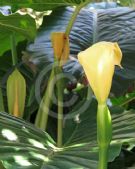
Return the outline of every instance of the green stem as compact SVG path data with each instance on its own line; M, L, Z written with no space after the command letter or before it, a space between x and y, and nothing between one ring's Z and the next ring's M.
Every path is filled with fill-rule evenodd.
M135 97L131 98L128 100L118 105L119 106L123 106L129 103L134 100L135 100Z
M56 75L57 83L56 83L58 98L58 120L57 135L57 145L58 147L62 147L63 139L63 89L64 91L63 86L63 82L61 78L59 80L59 75L63 74L62 73L62 71L61 67L57 66L59 67L56 67Z
M70 32L77 17L77 16L82 8L91 2L89 1L91 0L87 0L86 2L79 4L81 5L76 6L75 10L66 28L65 34L68 36L69 36Z
M35 123L36 126L46 131L48 120L49 111L51 103L51 98L54 90L55 76L54 72L54 68L53 68L49 79L46 91L44 95L40 104L40 105L37 115Z
M62 106L63 98L63 84L61 80L57 79L57 83L56 86L57 84L58 98L58 129L57 134L58 132L57 137L57 145L58 147L62 147L62 143L63 129L63 104ZM77 16L79 13L82 7L83 7L89 3L89 1L86 2L81 4L82 5L77 6L68 24L66 28L65 34L68 36L69 36L70 32L77 17ZM62 71L60 67L56 68L56 75L59 75L57 74L62 73Z
M3 112L5 111L4 106L3 96L1 86L0 89L0 111Z
M14 66L17 64L17 56L16 45L15 34L14 31L10 37L11 42L11 46L12 58L13 67Z
M98 169L107 169L108 155L108 146L104 147L100 147L99 150L99 162Z
M49 80L45 95L44 95L39 108L36 119L35 124L38 127L44 130L46 130L48 119L49 110L51 103L51 97L53 93L54 89L54 80L51 79L54 79L55 75L54 76L54 71L53 69L50 77L50 80ZM68 24L65 32L68 37L69 35L76 18L82 7L83 7L89 3L90 3L90 0L86 1L87 2L80 4L82 5L77 6ZM58 120L58 141L60 146L62 144L60 140L61 137L62 139L62 129L61 131L62 125L62 120ZM61 106L57 106L59 107L58 109L59 115L57 116L61 117L63 113L62 107ZM13 64L15 64L16 63L16 59L15 54L16 53L12 52L13 58ZM59 94L59 95L59 100L63 100L63 96L60 96L62 94ZM10 43L13 44L15 43ZM11 48L13 49L15 48ZM11 50L13 51L15 50Z
M112 137L112 124L110 112L106 104L98 104L97 121L97 138L99 149L99 162L98 169L107 169L108 155L108 151L109 147Z
M1 161L0 162L0 169L5 169Z

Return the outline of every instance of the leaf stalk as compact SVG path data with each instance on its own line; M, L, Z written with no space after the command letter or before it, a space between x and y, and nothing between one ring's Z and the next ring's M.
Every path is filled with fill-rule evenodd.
M18 62L17 57L16 44L15 36L15 32L13 32L10 36L11 47L12 57L12 63L14 67L17 63Z

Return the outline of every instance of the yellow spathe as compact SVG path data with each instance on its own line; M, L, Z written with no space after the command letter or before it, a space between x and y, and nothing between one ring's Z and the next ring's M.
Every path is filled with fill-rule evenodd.
M112 79L114 72L115 65L117 65L121 67L120 63L122 58L122 53L117 43L105 42L101 42L97 43L92 46L84 51L80 52L78 55L78 59L83 68L85 72L91 87L99 103L105 103L110 91L112 82Z
M63 32L53 32L51 35L52 46L54 51L54 55L56 59L60 62L60 66L61 65L65 64L68 59L69 55L70 48L69 45L69 37Z

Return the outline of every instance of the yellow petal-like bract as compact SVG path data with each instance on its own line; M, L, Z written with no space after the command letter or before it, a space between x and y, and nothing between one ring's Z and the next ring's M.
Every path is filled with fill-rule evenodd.
M60 60L60 65L62 65L68 60L70 48L69 50L69 37L63 32L53 32L51 36L52 45L54 50L54 53L55 59L56 57L59 62Z
M9 113L17 117L23 117L24 107L25 107L26 91L26 83L24 78L22 74L16 69L15 69L8 78L7 83L7 95L8 105Z
M84 51L80 52L78 55L78 59L80 63L83 67L89 82L92 89L99 103L105 103L110 91L112 82L112 79L114 72L115 65L121 66L120 64L122 57L122 53L117 43L105 42L101 42L97 43L92 46Z

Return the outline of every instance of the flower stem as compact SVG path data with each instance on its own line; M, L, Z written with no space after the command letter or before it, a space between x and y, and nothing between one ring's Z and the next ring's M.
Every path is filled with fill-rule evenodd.
M57 135L57 145L58 147L62 147L63 139L63 89L64 91L63 81L60 77L59 79L59 75L62 75L62 71L61 67L58 66L56 69L56 77L57 81L56 85L57 89L58 101L58 120Z
M98 169L107 169L108 155L108 151L109 147L112 137L112 124L110 112L106 104L98 104L97 121L97 138L99 149L99 160Z
M54 68L52 68L51 75L50 75L46 91L41 101L37 115L35 123L36 126L46 131L48 120L49 111L51 103L51 98L54 90L55 76L54 72Z
M102 147L100 145L99 150L99 162L98 169L107 169L108 155L108 146Z
M3 96L1 86L0 89L0 111L3 112L5 111L4 106Z
M15 33L13 32L10 37L11 45L12 59L12 63L14 67L17 63L17 55L16 46Z
M62 142L63 138L63 106L61 105L63 100L63 92L62 94L59 87L58 92L58 130L57 141L57 145L58 147L62 147L63 141Z
M39 109L37 115L35 123L36 126L44 130L46 130L47 126L48 118L49 111L51 103L51 97L53 93L54 89L54 79L55 75L54 70L52 70L48 84L45 95L43 97L42 101L41 101ZM69 35L71 30L79 12L80 12L81 8L90 3L90 0L87 0L87 1L77 6L67 26L65 33L68 37ZM62 144L61 137L62 139L62 128L63 110L63 106L59 106L59 103L58 104L58 136L58 145L61 146ZM60 101L57 101L62 103L63 97L63 92L61 95L58 91L58 99ZM13 55L12 59L13 61L14 66L16 62L16 58L15 55L14 50L12 50ZM60 90L60 88L58 86L58 90L59 92ZM13 39L12 40L13 42Z
M63 83L61 79L57 79L57 83L56 83L58 95L58 123L57 138L57 145L58 147L62 147L62 143L63 129L63 104L62 106L63 100ZM82 7L83 7L89 3L89 0L88 1L77 6L71 17L71 18L67 26L65 33L68 37L70 33L74 23ZM56 74L57 76L62 73L62 71L60 67L58 66L56 69Z
M74 11L70 20L67 26L65 33L68 37L70 33L70 32L77 17L77 16L82 8L91 2L89 1L91 0L87 0L86 2L79 4L81 5L76 6L75 11Z

